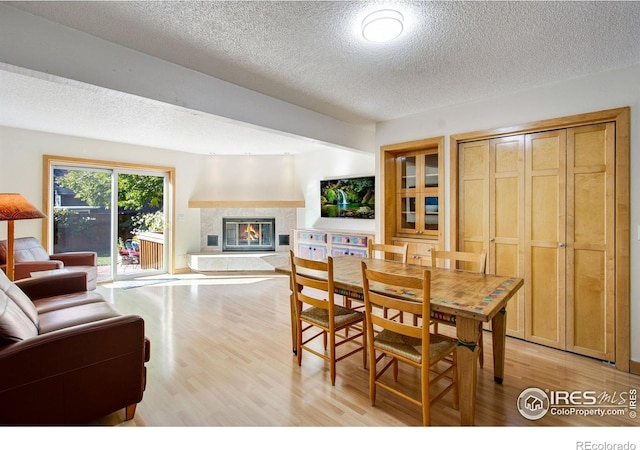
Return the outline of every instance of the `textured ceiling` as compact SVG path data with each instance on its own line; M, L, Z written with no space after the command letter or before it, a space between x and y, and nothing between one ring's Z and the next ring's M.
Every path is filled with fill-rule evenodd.
M413 2L347 1L229 1L64 2L46 1L42 2L5 2L10 5L44 18L118 44L345 121L362 122L389 120L444 106L462 103L640 63L640 2L554 2L417 1ZM390 4L405 16L405 29L401 37L387 44L368 43L361 38L359 25L369 12Z

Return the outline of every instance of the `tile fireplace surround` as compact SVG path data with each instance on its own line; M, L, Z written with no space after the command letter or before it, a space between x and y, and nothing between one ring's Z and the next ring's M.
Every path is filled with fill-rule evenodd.
M293 230L296 226L297 216L296 208L200 208L200 216L201 228L200 237L200 244L201 252L188 255L188 266L195 271L271 271L276 267L287 263L289 250L293 244ZM228 217L267 218L275 218L275 239L276 247L275 251L253 252L222 252L223 219ZM280 245L279 238L284 235L288 236L290 245ZM218 245L207 245L216 236Z

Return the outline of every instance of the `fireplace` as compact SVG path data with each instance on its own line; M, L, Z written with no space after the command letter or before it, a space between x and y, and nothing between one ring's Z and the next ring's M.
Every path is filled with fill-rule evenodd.
M223 218L223 227L222 250L225 251L244 252L263 251L276 251L275 232L275 218L264 218L230 217L228 218Z

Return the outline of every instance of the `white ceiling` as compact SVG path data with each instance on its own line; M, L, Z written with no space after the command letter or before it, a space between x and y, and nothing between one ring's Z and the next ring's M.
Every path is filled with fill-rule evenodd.
M200 1L125 1L48 1L40 2L1 2L57 23L194 70L348 122L363 123L393 119L452 104L458 104L633 65L640 62L640 2L560 2L408 1L394 2L372 1ZM405 16L405 29L401 37L385 45L363 41L358 26L370 11L391 4ZM179 114L181 126L193 128L215 121L217 126L233 128L229 121L166 105L169 111L152 116L156 121L143 121L141 135L156 137L165 123L163 114ZM177 136L182 150L203 152L201 143ZM289 142L290 137L251 128L249 134L256 132L263 147L265 135ZM159 107L142 99L134 100L143 108ZM236 145L243 154L253 145L247 141L247 145ZM94 117L85 117L83 127L91 127ZM60 89L77 92L77 87L56 85ZM107 95L107 90L95 89L93 95ZM95 111L95 118L114 113ZM66 112L73 102L65 101ZM114 102L124 100L121 94Z

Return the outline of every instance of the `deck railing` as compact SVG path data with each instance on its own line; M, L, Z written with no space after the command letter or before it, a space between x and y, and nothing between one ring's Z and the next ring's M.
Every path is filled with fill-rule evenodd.
M140 269L157 269L159 270L164 268L164 238L163 234L145 232L137 235L140 243Z

